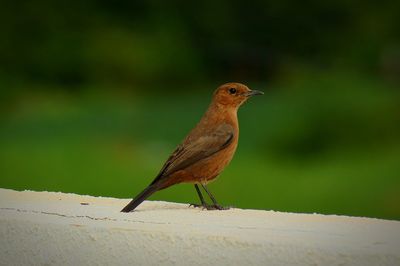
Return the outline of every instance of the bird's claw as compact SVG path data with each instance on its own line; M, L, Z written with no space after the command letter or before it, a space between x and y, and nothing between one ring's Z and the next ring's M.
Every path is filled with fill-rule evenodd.
M224 207L217 204L210 205L204 204L190 204L189 207L200 208L210 210L227 210L231 208L229 207Z
M205 206L201 204L196 204L193 203L189 204L189 207L200 208L204 208L202 209L207 208Z
M226 207L216 204L208 206L212 208L208 209L209 210L226 210L230 209L230 207Z

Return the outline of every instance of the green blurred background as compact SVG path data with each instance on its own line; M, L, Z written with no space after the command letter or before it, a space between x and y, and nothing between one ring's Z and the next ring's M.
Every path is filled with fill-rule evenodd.
M241 1L201 1L195 2L167 1L2 1L0 11L0 188L58 191L125 198L133 197L153 179L169 154L195 124L207 107L213 90L222 83L236 81L266 92L265 96L252 99L240 110L241 138L235 158L219 179L210 186L220 203L237 207L297 212L311 212L400 219L400 15L400 1ZM190 203L199 201L192 185L179 185L153 195L151 199Z

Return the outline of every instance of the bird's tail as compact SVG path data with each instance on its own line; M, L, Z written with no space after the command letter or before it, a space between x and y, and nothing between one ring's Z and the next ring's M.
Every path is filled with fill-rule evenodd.
M159 186L156 184L152 184L145 189L139 194L127 205L120 211L123 212L130 212L132 211L146 199L158 190L159 190Z

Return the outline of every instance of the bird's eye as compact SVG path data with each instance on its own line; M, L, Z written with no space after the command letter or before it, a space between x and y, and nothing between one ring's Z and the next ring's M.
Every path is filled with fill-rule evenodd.
M234 94L238 91L234 88L230 88L229 91L230 94Z

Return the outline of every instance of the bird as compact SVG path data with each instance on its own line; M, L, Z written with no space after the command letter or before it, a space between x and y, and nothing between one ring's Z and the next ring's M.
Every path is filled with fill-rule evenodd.
M189 183L193 184L200 200L201 204L190 204L195 207L201 207L208 210L223 210L228 208L219 205L215 198L207 188L207 184L216 179L223 170L230 162L234 155L238 144L239 134L239 127L237 113L240 106L248 100L252 96L265 94L263 92L249 89L246 85L234 82L230 82L222 85L217 88L213 94L212 100L207 110L196 126L192 129L186 137L177 147L166 161L153 181L127 205L120 212L131 212L145 200L153 194L158 191L180 183ZM208 195L213 204L207 204L200 190L200 185Z

